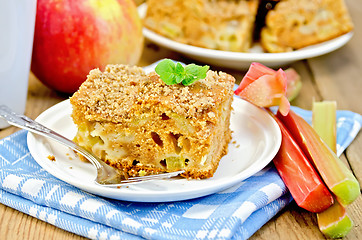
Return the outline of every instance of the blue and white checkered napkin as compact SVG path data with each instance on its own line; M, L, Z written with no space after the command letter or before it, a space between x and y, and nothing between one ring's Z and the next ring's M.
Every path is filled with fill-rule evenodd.
M136 203L113 200L100 197L87 193L57 179L45 171L37 164L28 151L26 139L26 131L20 131L0 141L0 199L1 203L66 230L93 239L138 239L142 238L153 239L245 239L249 237L292 200L292 199L281 179L272 164L260 172L231 188L212 195L192 200L168 203ZM338 111L338 153L341 154L359 132L362 122L361 115L347 111ZM293 110L310 121L311 112L293 107Z

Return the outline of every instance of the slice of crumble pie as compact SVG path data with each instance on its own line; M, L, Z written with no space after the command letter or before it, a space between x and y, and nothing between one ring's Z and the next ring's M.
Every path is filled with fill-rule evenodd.
M198 81L189 86L178 85L166 85L155 72L146 75L142 68L123 65L108 65L103 73L98 69L92 70L80 88L70 99L73 108L72 117L79 130L74 139L78 144L93 152L108 164L127 171L130 176L137 176L181 170L186 170L182 177L200 179L212 177L218 166L220 159L226 154L228 144L231 138L231 132L229 128L231 107L233 96L233 88L235 80L231 75L221 72L208 71L206 78Z

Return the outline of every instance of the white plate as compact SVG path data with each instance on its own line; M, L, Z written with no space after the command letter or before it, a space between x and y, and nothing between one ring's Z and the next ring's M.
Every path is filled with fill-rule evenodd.
M234 52L208 49L189 45L177 42L162 36L144 27L143 32L145 38L159 45L181 53L194 59L205 63L217 66L231 68L240 70L249 68L251 62L258 62L270 67L280 67L295 61L316 57L333 51L343 46L350 40L353 35L353 31L331 40L291 52L279 53L264 53L259 45L257 45L252 48L250 53ZM137 8L141 17L145 16L147 8L147 4L142 4Z
M235 96L233 104L233 110L231 118L232 140L229 146L228 154L222 158L217 170L212 178L201 180L188 180L180 178L147 182L125 186L118 189L104 187L94 184L96 173L91 164L80 161L72 151L66 147L46 138L30 133L27 139L30 152L39 165L54 176L68 183L93 194L115 199L122 200L144 202L164 202L190 199L207 195L224 190L255 174L266 166L273 158L279 149L281 141L281 135L279 127L267 112ZM70 116L72 109L69 100L65 100L42 113L36 120L48 127L72 139L77 131ZM54 154L56 161L51 161L47 157Z

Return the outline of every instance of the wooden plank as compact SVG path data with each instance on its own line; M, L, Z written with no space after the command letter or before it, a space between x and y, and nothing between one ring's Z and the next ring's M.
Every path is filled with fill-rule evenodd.
M347 52L352 52L350 45L345 46L345 51L339 50L321 57L308 60L312 70L316 85L319 90L322 100L336 100L338 109L350 110L358 113L362 113L361 95L362 87L362 81L359 80L362 73L361 65L357 65L354 61L352 56ZM346 78L355 79L347 81Z
M315 79L315 83L320 91L323 100L336 100L338 104L338 109L344 109L354 111L361 114L362 112L361 96L362 92L362 55L360 50L362 39L362 33L360 25L362 22L362 1L345 0L351 14L355 27L354 35L350 41L344 47L324 56L308 60Z
M359 182L361 188L362 190L362 158L361 160L362 152L362 135L360 132L359 134L356 138L347 149L345 153L349 163L351 169Z
M296 98L296 99L291 102L291 105L297 106L307 110L311 110L312 106L313 100L318 101L322 100L321 99L321 98L316 85L315 84L313 78L313 74L310 70L308 63L305 61L299 61L297 62L292 64L291 67L293 68L300 74L302 82L302 86L301 91L297 97Z

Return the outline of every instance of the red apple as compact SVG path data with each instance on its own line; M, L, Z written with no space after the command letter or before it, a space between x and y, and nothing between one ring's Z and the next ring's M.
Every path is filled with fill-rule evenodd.
M134 65L139 61L143 48L142 20L139 17L135 3L131 0L38 0L32 61L31 69L35 76L46 85L54 90L66 93L71 93L75 92L86 78L90 70L96 68L103 69L105 65L118 63Z

